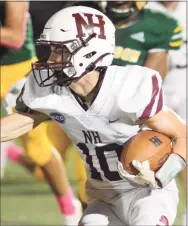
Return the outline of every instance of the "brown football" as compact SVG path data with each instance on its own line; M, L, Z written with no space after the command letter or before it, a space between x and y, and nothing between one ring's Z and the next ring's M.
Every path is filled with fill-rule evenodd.
M171 139L163 134L150 130L145 130L140 132L129 140L125 145L122 151L120 158L120 160L123 165L125 170L131 174L136 174L139 172L133 167L132 162L134 160L138 160L141 162L148 160L150 164L150 169L154 171L155 172L162 166L172 152L172 143Z

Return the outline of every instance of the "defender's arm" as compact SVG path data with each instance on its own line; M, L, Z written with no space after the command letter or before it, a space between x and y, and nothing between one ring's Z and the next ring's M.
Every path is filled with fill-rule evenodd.
M25 32L27 23L27 15L28 3L27 1L17 2L13 2L5 1L6 10L6 14L5 25L0 29L1 35L0 45L6 46L10 48L16 49L20 49L22 46L24 42L25 38Z
M48 120L48 116L45 115L41 113L36 112L32 113L33 114L18 112L20 113L14 113L5 117L1 118L1 142L6 141L8 141L16 138L30 131L44 121Z
M158 71L161 76L161 77L164 81L164 79L169 69L169 61L168 52L166 51L162 51L164 52L153 52L149 53L144 64L144 66L152 69Z

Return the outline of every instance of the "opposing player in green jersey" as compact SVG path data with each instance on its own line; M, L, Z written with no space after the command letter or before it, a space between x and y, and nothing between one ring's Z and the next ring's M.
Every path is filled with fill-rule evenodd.
M20 94L17 88L10 98L6 102L5 97L12 85L22 79L28 74L31 69L31 63L36 61L35 52L35 47L33 41L32 29L32 25L29 19L28 8L29 5L26 1L22 2L0 1L0 25L1 23L0 32L0 68L1 92L0 91L1 98L1 111L3 110L5 114L9 114L9 109L11 105L15 102L16 95ZM1 144L1 177L3 177L5 168L7 163L7 158L8 148L10 151L10 147L13 151L21 152L21 149L17 146L9 143ZM12 96L15 96L13 99Z
M28 12L28 8L29 6L27 2L22 3L18 3L6 1L2 1L0 4L0 21L2 25L0 30L1 32L0 48L1 52L0 56L1 62L0 60L1 72L1 99L3 99L8 91L14 83L18 81L24 77L31 69L31 63L37 60L35 51L35 47L33 41L32 26ZM15 7L17 7L17 11L14 11ZM1 53L4 52L4 54Z
M168 50L178 50L182 43L183 43L181 35L182 27L177 21L177 20L168 14L158 11L144 8L147 2L145 1L110 1L108 2L102 2L105 6L106 13L116 26L116 45L113 64L122 66L131 64L134 65L143 65L156 70L160 72L161 76L164 77L168 70Z

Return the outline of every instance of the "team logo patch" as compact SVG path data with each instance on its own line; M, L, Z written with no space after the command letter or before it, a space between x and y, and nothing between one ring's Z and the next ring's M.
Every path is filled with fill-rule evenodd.
M66 118L62 115L59 113L51 113L50 116L52 119L60 123L64 124L66 122Z

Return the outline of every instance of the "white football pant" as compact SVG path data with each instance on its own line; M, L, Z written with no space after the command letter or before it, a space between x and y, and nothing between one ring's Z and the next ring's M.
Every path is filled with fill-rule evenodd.
M88 226L92 225L99 226L99 225L104 226L116 226L114 225L123 226L139 226L143 225L152 226L167 226L172 225L175 219L177 210L178 200L178 191L174 180L162 189L152 190L152 191L148 188L134 188L130 190L122 189L123 190L110 189L112 190L94 188L91 184L87 183L87 191L89 198L89 202L88 207L80 221L79 226Z

